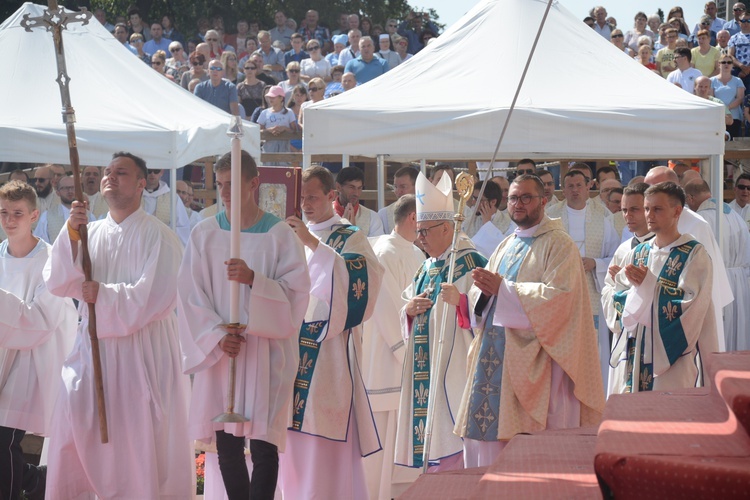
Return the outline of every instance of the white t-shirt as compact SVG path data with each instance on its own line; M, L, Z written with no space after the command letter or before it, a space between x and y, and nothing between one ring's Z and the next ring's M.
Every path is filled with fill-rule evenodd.
M682 89L692 94L694 93L694 83L696 78L702 76L702 72L694 68L689 68L683 71L678 69L668 74L667 81L674 84L679 84Z

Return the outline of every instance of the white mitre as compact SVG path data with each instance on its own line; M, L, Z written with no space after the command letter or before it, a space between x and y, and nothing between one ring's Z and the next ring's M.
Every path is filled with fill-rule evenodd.
M415 182L417 221L446 220L453 220L455 212L452 194L452 182L450 176L446 174L442 176L436 187L420 172Z

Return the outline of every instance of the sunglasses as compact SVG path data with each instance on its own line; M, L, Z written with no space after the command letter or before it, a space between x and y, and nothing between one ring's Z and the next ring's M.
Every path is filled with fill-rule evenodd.
M324 90L322 88L314 87L309 87L308 91L309 90L311 92L315 92L320 90Z
M734 63L731 61L720 61L720 64L723 65L731 65Z
M196 61L190 61L190 64L194 66L200 66L203 64Z
M182 51L182 48L178 47L170 49L170 52L174 53Z
M243 68L246 70L255 70L258 68L255 66L247 66Z
M733 11L736 12L743 12L746 10L742 8L733 8Z
M315 45L317 46L312 46L308 47L308 50L319 50L320 48L320 46L319 46Z
M210 66L209 69L213 71L223 71L224 68L223 67L215 66Z
M750 185L735 185L736 189L748 191L750 191Z
M750 19L741 19L739 22L744 24L745 23L750 23Z
M622 38L625 36L622 34L615 34L610 36L613 38Z
M161 171L157 169L147 169L147 173L150 175L155 174L157 174Z
M287 72L292 73L298 73L301 71L298 69L290 69L288 70L287 71Z

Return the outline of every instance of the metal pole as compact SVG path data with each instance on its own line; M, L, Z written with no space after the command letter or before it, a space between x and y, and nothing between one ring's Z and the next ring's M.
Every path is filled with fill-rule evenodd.
M381 209L385 207L385 188L386 184L385 165L384 159L383 155L377 155L377 178L378 188L377 199L378 209Z

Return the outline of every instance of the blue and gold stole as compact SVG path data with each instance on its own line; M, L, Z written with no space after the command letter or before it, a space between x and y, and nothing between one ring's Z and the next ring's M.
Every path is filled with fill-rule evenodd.
M414 340L413 354L413 408L412 412L414 429L413 446L413 467L421 467L422 463L430 383L430 334L429 321L434 305L425 312L413 318L411 334ZM446 260L437 260L429 264L426 260L414 280L415 286L415 295L428 291L427 297L436 304L441 290L440 284L448 282L448 264ZM487 260L477 252L470 251L456 259L453 278L454 282L477 267L485 267ZM436 336L439 332L433 332Z
M498 425L500 402L500 394L505 346L505 328L492 324L494 314L497 306L498 298L495 297L486 317L478 359L473 378L466 434L466 438L482 441L496 441L498 437ZM509 246L501 260L497 272L507 280L516 281L521 264L531 248L534 238L523 238L517 237Z
M338 226L326 239L325 244L331 247L344 258L349 276L349 284L347 306L347 314L344 329L348 331L352 328L362 323L368 301L369 294L366 259L363 255L355 253L341 253L348 238L360 230L355 226ZM293 420L291 430L300 431L303 423L307 400L310 386L314 373L319 352L322 345L321 334L328 325L329 320L322 321L303 322L300 332L299 342L300 348L300 357L297 376L294 383ZM333 300L333 285L329 305L329 319Z
M657 319L661 341L665 349L670 366L674 364L684 352L688 345L685 333L680 318L682 314L682 303L684 295L684 291L678 287L679 279L690 254L699 242L691 240L672 249L669 256L658 277L658 299ZM652 353L645 357L646 345L646 336L642 335L640 353L640 370L638 374L634 374L634 366L636 346L636 338L629 338L627 348L628 353L626 391L632 392L634 380L638 381L640 391L649 391L653 389L653 363L646 363L647 359L653 361ZM642 243L635 248L633 264L647 266L650 249L650 243Z

